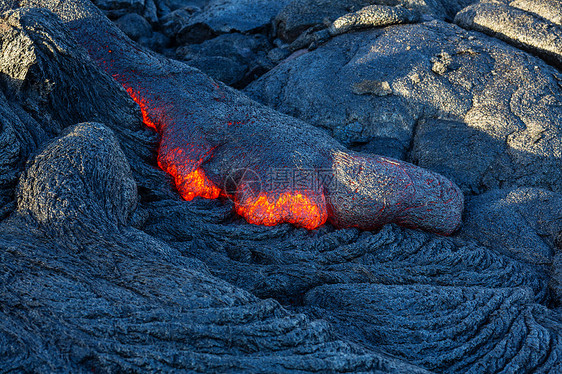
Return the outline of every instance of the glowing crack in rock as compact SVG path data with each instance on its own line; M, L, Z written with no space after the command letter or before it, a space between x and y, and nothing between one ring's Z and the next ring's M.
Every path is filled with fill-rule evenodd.
M129 95L139 106L141 110L142 115L144 124L149 127L156 131L157 131L156 124L149 118L147 105L148 105L147 100L142 97L139 93L134 91L131 87L124 87Z

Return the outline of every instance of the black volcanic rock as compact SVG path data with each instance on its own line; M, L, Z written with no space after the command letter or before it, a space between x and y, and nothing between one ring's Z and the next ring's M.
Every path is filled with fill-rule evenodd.
M515 1L513 6L494 2L475 4L464 9L456 15L455 22L462 27L473 30L479 31L498 38L541 57L560 69L562 65L562 27L559 19L560 15L556 18L549 16L556 12L550 12L548 8L544 9L540 5L548 2L540 0L538 6L523 6L530 5L528 2L521 5L527 10L519 9ZM562 6L558 5L558 12L562 11ZM541 13L545 14L546 18L541 17ZM548 18L554 18L555 22L549 20Z
M0 372L243 372L262 373L295 372L453 373L532 372L558 373L562 371L562 255L560 175L560 72L537 58L493 38L438 21L343 34L312 51L285 61L248 90L271 106L334 130L344 112L353 119L332 134L357 148L415 158L421 164L450 175L470 193L462 231L450 238L388 224L378 231L333 228L329 223L311 231L285 224L270 227L251 225L232 213L232 201L198 199L185 203L173 189L170 178L156 166L157 135L143 127L141 111L123 88L77 42L76 24L67 21L87 15L98 28L108 24L87 2L26 0L0 3L0 185ZM297 120L263 107L190 67L159 57L158 62L178 67L197 105L186 101L186 111L198 105L212 123L220 106L208 84L216 84L225 95L231 95L241 110L254 110L261 133L282 122L307 127ZM150 53L128 40L142 55L128 55L130 66ZM375 124L366 134L360 120L371 118ZM226 52L238 60L237 51ZM310 136L308 150L316 144Z
M92 62L85 51L75 43L71 35L56 16L44 10L30 8L23 11L2 13L1 21L4 28L0 38L3 47L0 60L0 80L3 90L1 110L5 113L0 138L6 145L1 154L0 164L11 171L1 175L2 185L10 186L2 196L9 196L13 202L14 180L23 169L26 160L46 141L58 135L66 128L80 122L91 120L101 122L116 132L121 145L128 157L140 185L151 184L153 192L156 185L160 185L160 193L171 194L166 181L160 181L163 174L148 163L154 159L154 148L158 142L155 134L145 128L137 105L117 83Z
M335 138L356 149L410 160L421 166L436 170L449 177L465 190L478 193L491 188L533 186L560 192L562 187L562 160L559 151L562 147L562 76L559 71L537 58L497 40L439 21L399 26L340 35L314 50L280 65L244 89L253 98L278 110L330 131Z

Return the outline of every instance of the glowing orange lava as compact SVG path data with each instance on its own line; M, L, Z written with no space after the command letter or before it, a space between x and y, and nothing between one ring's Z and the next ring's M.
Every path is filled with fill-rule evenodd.
M201 163L187 159L182 149L176 149L172 151L172 162L163 162L163 158L159 157L158 162L160 168L174 177L174 180L179 193L187 201L191 201L197 196L209 199L215 199L220 196L221 190L208 178L203 170L199 167L192 171L188 171L186 166Z
M274 199L272 194L260 193L257 197L246 199L243 204L235 198L235 211L250 223L260 225L271 226L285 222L309 229L315 229L326 222L328 214L323 194L311 196L304 192L295 191L277 193ZM226 194L211 181L201 167L202 160L193 160L189 153L177 148L163 154L160 148L158 158L158 164L161 169L173 176L177 189L184 200L190 201L197 197L201 197L209 199L215 199ZM148 100L130 87L123 85L130 96L140 107L145 125L160 133L162 123L152 121L150 113L154 111Z
M157 132L157 127L155 123L149 118L148 111L148 102L147 100L143 98L130 87L125 87L125 88L127 92L130 96L139 106L141 110L142 115L144 124L153 129Z
M175 183L179 193L185 201L190 201L198 196L209 199L215 199L219 197L221 190L217 187L214 184L205 174L203 170L199 168L192 172L184 175L178 172L175 165L171 165L166 171L174 177Z
M325 201L323 195L311 197L307 194L296 191L294 192L285 192L277 194L276 198L271 201L266 193L260 192L257 197L246 199L243 204L239 201L235 201L235 208L237 213L253 224L271 226L285 222L309 229L314 229L325 223L328 217Z
M182 150L175 149L174 156L175 162L162 162L159 156L158 164L161 169L174 177L175 185L183 199L187 201L191 201L197 196L209 199L215 199L219 197L221 190L207 177L205 173L200 167L190 172L184 172L182 165L187 165L195 163L195 161L187 159ZM149 127L158 131L158 126L149 118L149 102L130 87L124 87L130 96L140 107L143 118L143 122Z

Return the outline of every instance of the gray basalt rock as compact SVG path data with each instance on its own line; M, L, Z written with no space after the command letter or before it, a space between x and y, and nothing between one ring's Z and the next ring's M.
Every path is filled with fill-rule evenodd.
M200 10L204 8L209 1L210 0L158 0L155 2L158 9L159 17L165 17L170 13L177 10L184 8Z
M329 28L330 35L339 35L354 30L358 30L366 28L381 27L395 24L408 23L414 23L419 21L419 14L402 7L393 7L377 5L372 5L363 8L356 12L347 14L336 19Z
M313 49L324 43L331 37L353 31L371 28L382 27L396 24L413 23L420 21L420 16L417 11L412 11L400 6L395 7L380 5L369 5L355 12L349 13L338 18L331 23L328 28L315 31L316 27L312 27L303 33L294 41L289 45L289 49L293 51L306 48Z
M129 224L131 216L135 209L138 201L137 186L133 179L129 165L121 149L112 132L102 124L92 123L85 125L78 125L66 130L63 137L51 143L42 150L27 167L26 171L20 178L17 193L18 211L27 213L37 222L40 228L50 236L62 238L66 241L74 241L78 246L82 238L74 236L89 233L101 234L99 240L107 240L107 233Z
M170 12L161 18L161 26L164 34L178 44L187 44L196 42L199 43L205 40L214 38L216 35L211 29L203 25L192 27L187 31L186 30L190 20L194 13L201 11L199 8L185 7Z
M235 31L246 32L266 27L288 1L286 0L277 1L265 0L211 0L206 6L201 13L196 14L190 21L191 25L200 22L205 23L216 32L225 33Z
M562 2L555 0L504 0L504 2L513 7L536 14L558 25L562 25Z
M466 191L479 192L492 188L533 186L560 192L562 184L562 162L559 151L562 137L562 74L536 57L481 34L467 32L457 27L437 20L428 23L398 26L337 36L317 49L279 65L246 88L245 92L262 103L331 131L335 138L356 149L408 159L450 177ZM379 87L372 92L361 87Z
M328 224L311 231L285 224L268 227L249 224L233 213L229 199L181 201L165 174L155 167L156 134L142 128L140 111L122 88L105 71L108 64L132 67L139 60L175 67L180 80L168 82L156 67L140 78L155 88L157 81L186 100L175 110L195 111L214 125L233 109L220 102L217 92L232 99L240 113L253 113L256 124L252 137L240 130L238 140L257 152L276 144L268 131L284 123L301 129L309 154L318 141L337 144L320 131L314 132L306 124L262 106L187 66L153 55L122 36L86 2L25 0L26 7L0 15L0 358L0 372L306 372L429 373L560 372L562 320L560 304L562 277L559 174L559 73L536 58L493 39L438 22L341 35L312 52L283 63L260 83L271 104L305 118L315 109L317 117L339 121L337 114L359 105L342 132L373 150L401 148L400 155L412 154L431 168L444 170L470 191L492 190L471 198L461 233L450 238L389 224L377 231L337 229ZM89 37L73 29L81 17L93 17L92 24L114 33L124 51L136 50L113 60L93 60L105 54L80 48L75 40ZM362 111L387 124L376 136L363 132ZM282 96L272 93L286 81ZM58 16L37 7L42 5L58 12ZM17 5L1 3L0 12ZM319 89L333 101L322 102ZM232 149L216 155L227 159ZM284 100L295 95L304 102Z
M539 56L560 69L562 65L562 26L533 13L534 7L524 6L530 3L523 3L519 5L532 11L527 11L511 6L499 3L479 3L468 7L459 12L455 18L455 23L465 28L482 32L500 39ZM539 6L536 7L538 12L548 13Z
M400 5L417 13L441 19L453 19L456 13L476 0L424 0L420 1L412 0L293 0L281 10L275 19L275 24L278 36L286 41L292 42L307 29L325 28L340 17L353 17L352 14L368 6L378 5L392 7ZM378 17L371 15L371 22ZM391 18L389 14L382 18Z

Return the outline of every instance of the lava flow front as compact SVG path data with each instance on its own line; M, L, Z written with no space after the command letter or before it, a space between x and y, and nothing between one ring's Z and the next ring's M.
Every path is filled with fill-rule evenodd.
M311 194L304 192L295 191L276 193L277 194L261 192L255 197L244 197L242 202L235 192L232 197L219 188L210 180L201 166L202 160L194 160L189 153L183 149L176 148L172 150L167 150L166 155L162 154L162 144L168 140L162 136L158 159L158 164L161 169L173 176L176 187L183 199L190 201L197 197L201 197L209 199L215 199L222 195L234 199L236 212L243 217L250 223L259 225L272 226L284 222L309 229L314 229L325 223L328 217L326 205L323 194ZM152 109L150 102L137 91L125 86L126 90L130 96L140 107L145 125L161 133L162 127L151 115Z
M276 194L263 192L259 193L257 197L244 199L235 201L236 212L245 218L249 223L271 226L285 222L309 229L314 229L325 223L328 217L325 201L323 195L315 196L311 196L307 193L295 191L296 192L284 192Z

